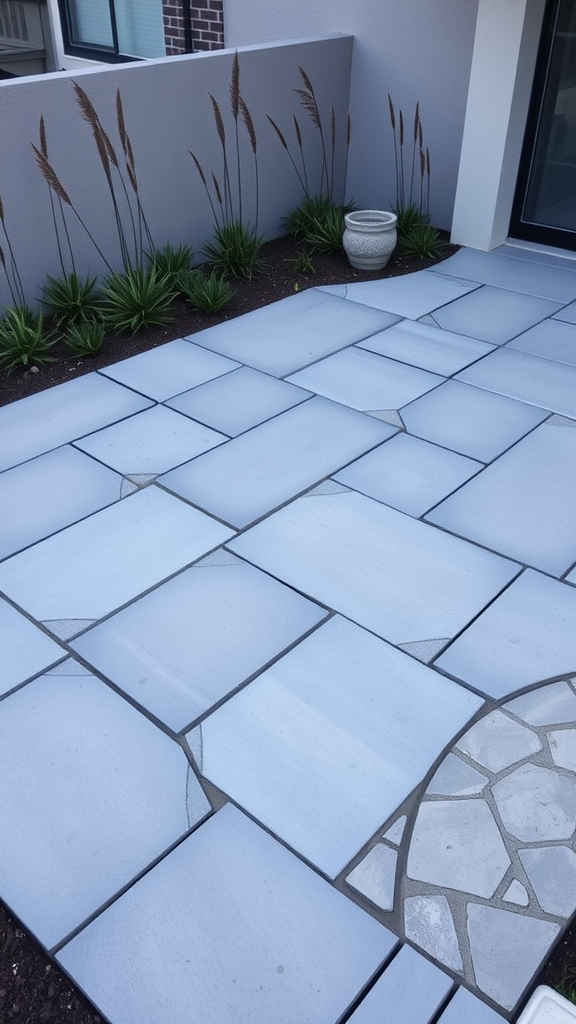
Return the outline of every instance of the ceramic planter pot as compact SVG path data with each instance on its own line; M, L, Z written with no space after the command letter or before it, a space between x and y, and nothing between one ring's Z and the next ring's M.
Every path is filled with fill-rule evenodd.
M397 242L397 217L394 213L375 210L362 210L345 214L345 228L343 236L343 247L353 268L365 270L379 270L385 267Z

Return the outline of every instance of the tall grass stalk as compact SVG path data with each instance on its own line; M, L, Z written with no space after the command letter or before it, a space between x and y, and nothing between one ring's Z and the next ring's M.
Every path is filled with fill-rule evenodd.
M6 224L3 203L0 196L0 222L6 249L0 244L0 259L6 278L12 301L13 306L24 307L26 304L22 282Z
M398 110L398 117L390 94L388 94L388 107L394 142L394 150L396 181L396 195L395 212L410 210L414 210L425 223L429 220L430 189L430 158L428 148L424 146L424 141L419 102L416 103L413 121L411 154L407 154L405 148L404 114L402 110Z

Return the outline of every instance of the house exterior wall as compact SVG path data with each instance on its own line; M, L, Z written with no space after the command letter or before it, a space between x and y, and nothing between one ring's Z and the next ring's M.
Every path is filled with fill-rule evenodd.
M99 65L94 68L0 82L0 123L5 144L0 176L4 218L0 231L8 231L29 304L37 303L48 274L58 277L61 273L48 186L36 163L30 143L40 146L39 119L43 115L49 161L68 196L110 264L121 270L120 246L108 186L89 124L82 118L73 88L74 80L87 92L124 168L116 111L116 92L120 89L126 127L131 141L141 203L156 245L188 243L197 254L212 237L214 224L210 204L189 151L195 153L210 184L212 170L223 182L223 158L209 93L219 102L226 127L231 186L235 194L237 177L234 121L230 109L230 80L234 53L223 50L119 65ZM307 68L314 81L322 110L327 113L333 103L338 124L343 124L348 107L353 39L344 35L278 45L249 47L239 51L241 93L251 115L256 135L259 181L257 230L270 239L283 233L282 218L302 197L295 171L267 119L267 114L284 130L300 107L293 91L297 64ZM106 268L71 208L63 203L78 274L98 275ZM244 220L256 224L255 158L244 124L239 120ZM318 179L322 157L317 131L309 121L301 126L310 176ZM0 306L11 303L5 279L0 267ZM132 234L121 187L117 189L128 239ZM344 153L339 154L335 173L343 175ZM0 246L8 253L5 236L0 237Z
M225 0L225 43L229 47L294 38L329 31L355 35L351 95L352 134L347 195L362 207L388 208L397 195L392 132L388 113L387 94L392 96L396 108L402 108L411 127L415 104L419 101L425 143L431 154L431 217L438 227L450 228L456 188L474 40L478 0L313 0L293 0L289 3L272 3L268 0Z

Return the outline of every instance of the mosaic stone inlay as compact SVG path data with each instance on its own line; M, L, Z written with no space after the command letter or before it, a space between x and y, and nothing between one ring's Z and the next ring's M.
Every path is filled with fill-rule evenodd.
M346 877L346 883L377 906L383 922L506 1012L513 1010L559 933L576 909L576 753L575 678L545 683L487 713L460 738L433 773L423 794L415 794L408 806L379 833L368 852Z

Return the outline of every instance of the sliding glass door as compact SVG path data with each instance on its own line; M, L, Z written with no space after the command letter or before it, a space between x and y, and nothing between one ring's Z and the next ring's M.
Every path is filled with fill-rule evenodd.
M525 139L510 230L512 236L576 250L576 0L551 0L548 6Z

